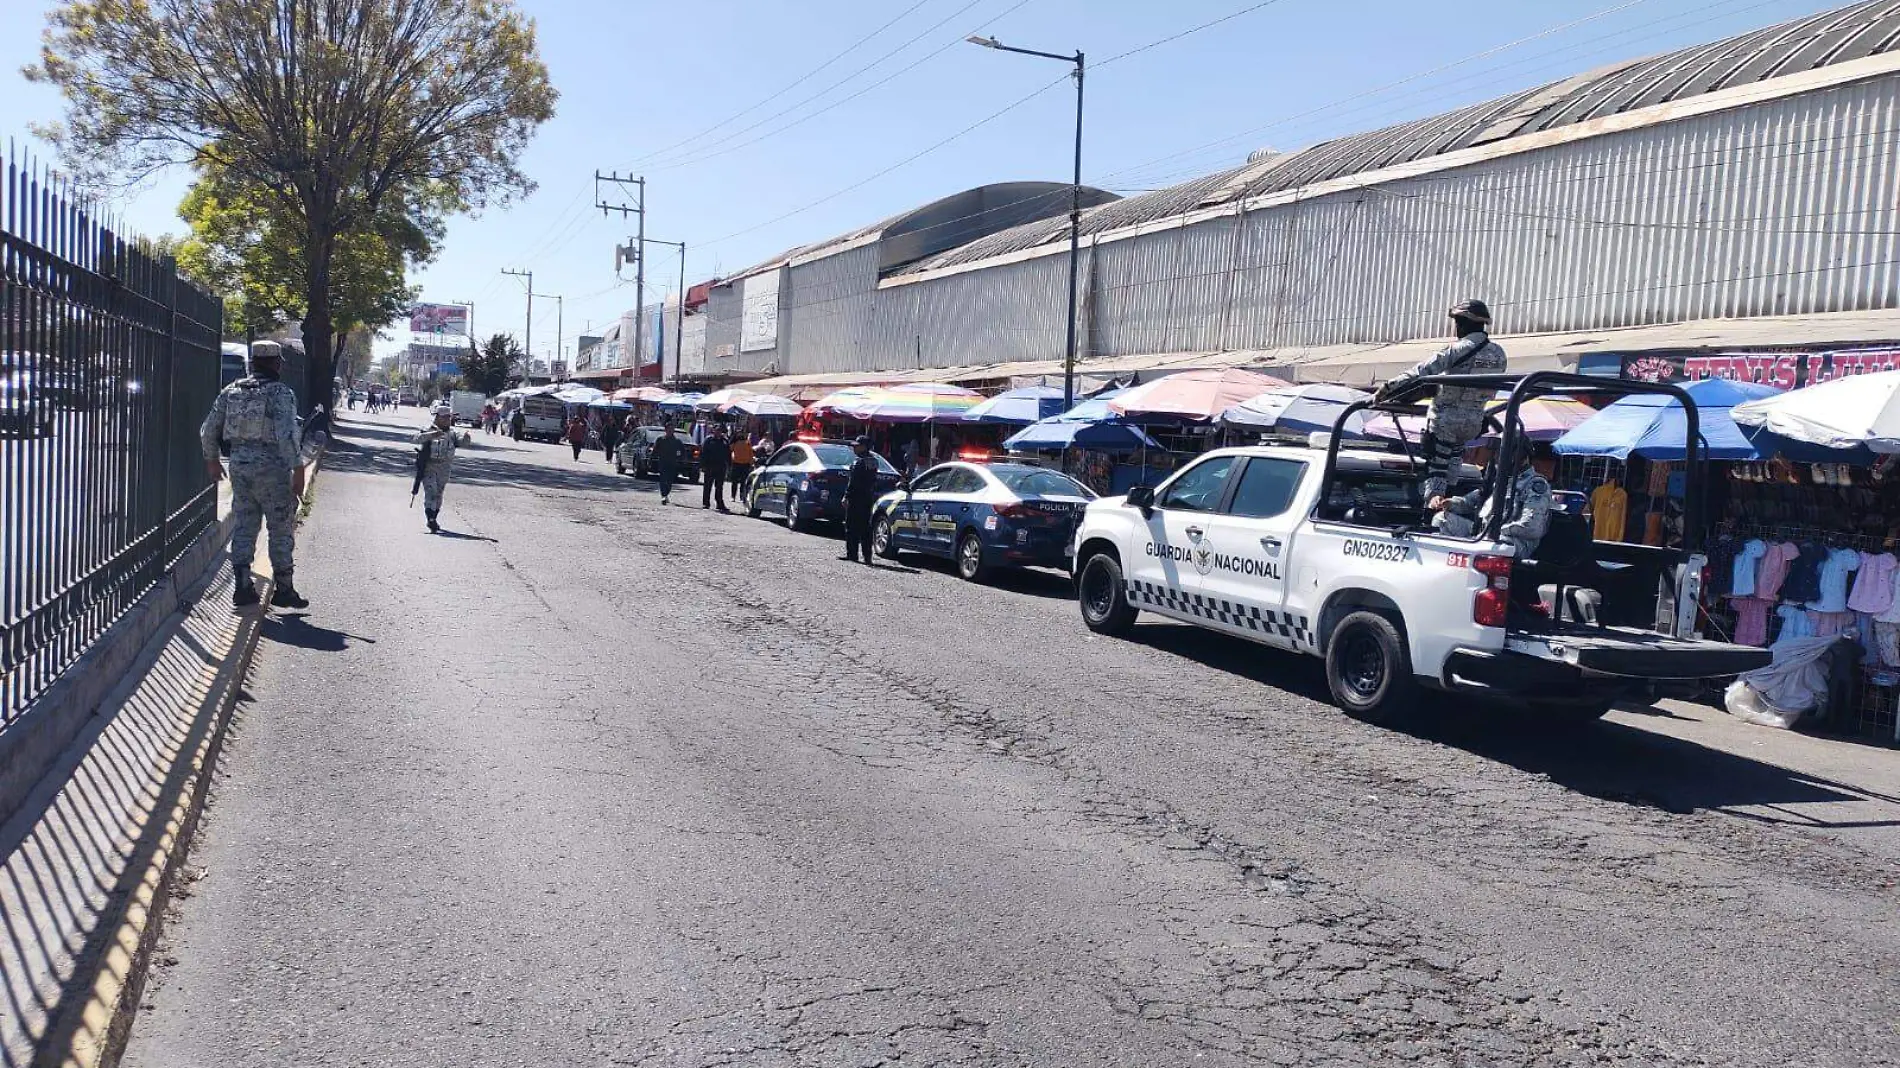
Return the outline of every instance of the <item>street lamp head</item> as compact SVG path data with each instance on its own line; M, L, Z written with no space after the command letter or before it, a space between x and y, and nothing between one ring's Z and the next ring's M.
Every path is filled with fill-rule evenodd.
M1002 47L1001 43L993 37L988 37L977 35L972 35L966 38L966 42L993 49L997 49Z

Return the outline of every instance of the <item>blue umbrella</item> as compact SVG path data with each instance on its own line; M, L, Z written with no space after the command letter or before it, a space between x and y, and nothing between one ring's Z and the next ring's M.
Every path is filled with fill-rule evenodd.
M1056 416L1061 412L1063 393L1061 389L1044 386L1033 386L1010 390L992 397L972 407L963 417L965 422L988 423L1028 424Z
M1073 447L1107 452L1130 451L1146 448L1164 448L1138 426L1125 421L1108 407L1107 401L1122 391L1109 390L1059 415L1037 421L1004 441L1005 448L1015 451L1055 451Z
M1554 441L1553 448L1558 454L1604 456L1627 460L1632 454L1655 460L1683 460L1686 455L1686 412L1674 398L1660 394L1638 394L1620 399ZM1782 392L1773 386L1720 379L1708 379L1682 384L1681 388L1696 402L1703 445L1701 456L1713 460L1760 460L1765 455L1734 421L1730 411L1737 405Z

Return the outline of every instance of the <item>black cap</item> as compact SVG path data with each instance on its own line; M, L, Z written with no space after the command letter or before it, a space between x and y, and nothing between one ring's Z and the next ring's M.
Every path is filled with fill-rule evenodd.
M868 448L872 445L872 441L869 436L861 435L853 441L853 446L863 446Z

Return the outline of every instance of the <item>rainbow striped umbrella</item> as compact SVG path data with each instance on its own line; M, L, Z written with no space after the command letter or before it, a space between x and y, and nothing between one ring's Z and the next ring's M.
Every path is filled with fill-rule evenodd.
M852 387L834 392L810 406L821 415L841 415L867 422L922 423L944 420L958 420L984 399L979 393L959 387L939 384L909 384L895 387Z

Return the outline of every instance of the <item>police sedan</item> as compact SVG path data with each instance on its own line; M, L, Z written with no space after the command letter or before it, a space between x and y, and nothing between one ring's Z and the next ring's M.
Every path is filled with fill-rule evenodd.
M980 582L995 568L1009 566L1068 567L1068 543L1086 505L1097 495L1066 474L1022 463L955 461L929 469L905 487L878 500L873 512L873 546L879 554L891 559L903 551L914 551L953 559L960 578Z
M768 511L784 516L790 529L804 531L820 520L842 522L845 517L845 492L849 469L856 458L852 446L840 442L818 441L797 441L784 445L754 469L744 490L747 514L755 518ZM899 483L899 473L887 460L872 452L878 466L877 487L880 493L892 489Z

